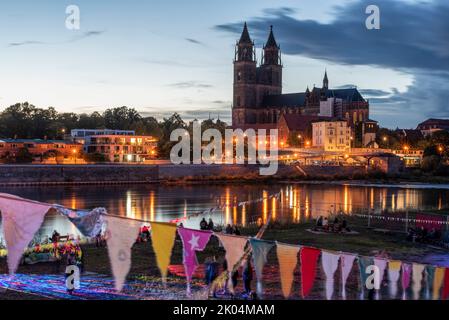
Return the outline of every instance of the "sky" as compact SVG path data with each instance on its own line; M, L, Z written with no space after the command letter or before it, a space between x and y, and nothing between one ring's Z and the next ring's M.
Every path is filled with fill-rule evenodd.
M240 35L244 20L248 23L250 34L256 44L258 59L271 24L283 54L283 93L306 91L306 87L321 86L324 70L328 72L330 88L356 86L370 102L370 117L379 121L381 126L393 128L412 128L429 117L449 118L449 2L445 0L244 0L155 0L151 1L135 0L120 1L108 0L16 0L0 2L0 110L18 102L29 102L41 108L52 106L61 112L88 113L125 105L136 109L145 116L166 117L176 111L186 119L205 119L209 117L230 121L232 96L234 45ZM380 30L369 30L365 27L366 7L374 3L380 8ZM66 8L70 5L77 5L80 10L80 30L66 29Z

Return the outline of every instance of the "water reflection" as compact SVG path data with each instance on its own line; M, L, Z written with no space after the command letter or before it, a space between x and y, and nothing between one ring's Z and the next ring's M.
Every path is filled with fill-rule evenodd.
M172 186L144 185L126 186L27 187L0 188L0 192L12 193L27 198L52 203L58 203L75 209L89 209L97 207L105 207L109 213L142 220L168 221L195 213L220 204L225 204L224 210L214 213L210 216L216 224L246 224L259 220L266 221L270 213L274 220L299 222L322 215L327 215L337 212L347 213L370 210L371 212L379 214L385 211L395 211L423 209L441 209L449 207L449 189L399 188L387 187L317 184L285 184L281 185L230 185L224 186L212 185ZM50 235L54 229L64 234L69 233L78 234L76 228L62 216L49 215L40 231L41 236ZM280 201L266 199L260 203L236 207L239 202L253 200L273 194L281 191ZM186 220L185 225L191 227L198 227L201 216Z

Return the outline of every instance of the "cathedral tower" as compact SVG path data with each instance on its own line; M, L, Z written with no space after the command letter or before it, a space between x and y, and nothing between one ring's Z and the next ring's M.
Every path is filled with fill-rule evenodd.
M249 35L247 24L245 23L240 39L236 45L234 64L234 76L233 99L232 122L234 126L250 123L255 123L256 119L247 109L256 108L257 69L254 44Z

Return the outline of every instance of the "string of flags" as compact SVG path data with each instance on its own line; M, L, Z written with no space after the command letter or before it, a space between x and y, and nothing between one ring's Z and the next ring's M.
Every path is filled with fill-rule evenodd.
M317 271L320 266L325 276L325 292L327 300L336 296L335 281L335 274L340 267L341 281L340 296L346 300L346 282L355 265L358 266L360 277L360 299L366 293L370 267L375 266L379 271L379 282L388 281L389 297L395 300L401 292L402 298L407 299L407 292L410 288L415 300L422 296L428 299L449 299L449 268L392 260L381 257L369 257L351 253L339 252L300 245L292 245L250 237L234 236L185 228L172 223L150 222L153 248L156 256L156 262L165 284L169 264L177 233L183 243L183 261L187 282L187 291L190 292L190 282L194 272L198 265L197 252L204 250L212 236L216 236L224 247L229 270L233 270L245 254L248 247L252 249L251 258L256 274L258 295L263 296L263 269L267 261L268 255L275 247L279 265L281 288L284 297L289 298L292 292L296 269L299 263L300 275L300 294L303 299L310 296L315 285ZM0 208L5 239L8 251L8 267L11 274L15 273L24 249L40 226L47 212L53 208L68 217L86 236L92 236L98 230L100 224L106 224L106 240L116 291L122 290L131 266L131 252L143 221L109 215L101 208L90 211L79 211L63 208L57 205L45 204L6 194L0 194ZM381 299L381 291L374 285L376 299Z
M410 218L398 217L381 215L377 215L359 214L353 213L352 215L357 217L375 219L387 221L398 222L421 223L426 224L445 225L449 225L449 220L445 221L443 220L439 217L432 219L414 218Z
M205 210L192 213L184 217L177 218L170 221L172 223L179 223L195 217L206 215L212 215L214 212L222 210L223 210L230 205L227 204L223 204L210 208L209 208ZM278 193L270 195L266 197L262 197L257 199L238 202L237 205L230 207L241 207L252 204L258 203L275 198L275 199L279 200L281 193L282 192L278 192Z

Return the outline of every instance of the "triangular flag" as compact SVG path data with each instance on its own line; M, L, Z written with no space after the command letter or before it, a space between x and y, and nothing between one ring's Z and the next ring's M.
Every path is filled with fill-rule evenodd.
M254 238L250 238L250 242L252 250L252 256L255 270L257 279L257 293L261 298L263 294L262 289L263 268L267 261L267 254L272 248L275 244L272 242L261 240Z
M202 231L184 228L178 228L178 234L180 235L183 245L183 260L187 281L187 291L190 295L190 283L193 274L198 264L196 255L196 251L203 251L208 243L210 238L213 233L210 231Z
M13 195L5 194L0 194L0 209L2 216L2 220L3 232L8 252L7 259L9 271L10 275L16 272L20 260L26 248L42 224L45 216L52 206L36 202L28 201L22 198Z
M412 266L411 264L403 263L402 266L402 279L403 297L404 301L406 298L406 292L410 284L412 268Z
M155 222L151 222L151 236L153 249L156 257L156 261L162 277L162 280L165 284L167 273L167 269L170 263L170 260L176 236L177 227L176 224Z
M426 289L426 298L427 300L431 299L431 293L433 286L435 271L435 267L430 265L426 265L425 270Z
M334 290L334 275L336 270L337 270L340 257L340 255L324 251L322 251L322 258L321 256L322 265L326 278L326 296L327 300L331 300Z
M283 294L286 299L290 296L291 290L293 284L294 276L294 271L297 265L298 261L298 255L300 248L299 246L294 246L276 243L277 259L278 257L279 264L281 284Z
M104 218L107 224L106 239L110 261L115 282L115 287L117 291L121 291L123 287L126 278L131 266L131 249L135 242L139 234L142 223L134 220L107 215Z
M425 269L425 265L419 264L414 263L412 269L413 284L412 285L413 295L415 300L419 300L422 286L422 283L423 273Z
M231 277L232 277L232 271L239 260L243 257L246 244L247 244L248 240L246 237L242 237L230 235L219 233L215 233L226 252L226 259L228 267L229 275L229 279L228 283L230 291L233 292L234 290Z
M318 249L306 247L301 247L300 253L301 285L301 294L304 299L307 295L308 296L313 286L315 280L316 272L317 261L320 254L320 250Z
M398 284L397 283L400 277L401 263L400 261L389 261L388 266L388 274L389 284L390 294L390 298L395 299L397 295L398 288Z
M354 261L356 257L355 255L347 254L342 254L340 255L341 263L341 277L342 291L342 295L343 299L346 299L346 283L349 275L353 267Z
M443 300L447 300L449 296L449 268L446 268L445 270L445 274L443 290L442 297Z
M434 274L433 289L433 300L437 300L440 298L440 294L441 288L443 284L445 271L445 268L441 267L436 267L435 270Z
M374 258L374 264L379 270L379 285L381 285L383 281L384 277L385 271L386 270L388 261L384 259L380 258ZM376 290L376 299L379 300L380 298L380 289L378 290Z
M358 259L360 275L361 289L361 297L363 300L364 296L364 290L367 286L367 281L370 274L367 270L368 267L374 264L374 262L373 258L369 257L359 257Z

